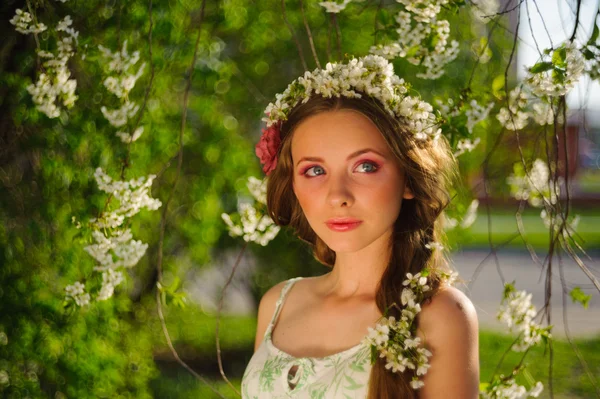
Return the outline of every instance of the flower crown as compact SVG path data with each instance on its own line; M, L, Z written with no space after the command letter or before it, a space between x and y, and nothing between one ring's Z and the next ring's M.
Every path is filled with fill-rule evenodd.
M316 69L312 72L306 71L304 75L293 81L284 92L276 95L276 101L268 105L265 111L267 128L262 130L262 136L256 147L256 154L260 159L264 171L268 176L277 164L277 155L281 141L280 134L280 126L287 118L291 110L300 102L305 103L313 96L317 95L327 98L337 97L360 98L365 95L378 100L389 114L403 121L416 140L425 141L438 138L441 131L437 125L432 106L416 97L412 97L406 94L410 87L405 81L394 74L393 65L384 58L376 55L368 55L364 57L350 59L348 63L328 63L324 69Z

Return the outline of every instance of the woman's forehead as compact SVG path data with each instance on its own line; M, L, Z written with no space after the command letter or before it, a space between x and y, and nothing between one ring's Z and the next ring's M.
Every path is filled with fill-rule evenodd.
M311 152L349 154L365 148L369 148L389 156L390 151L383 136L375 124L367 117L358 111L343 109L342 110L328 111L311 116L302 121L295 129L292 139L292 156L316 155L304 153Z

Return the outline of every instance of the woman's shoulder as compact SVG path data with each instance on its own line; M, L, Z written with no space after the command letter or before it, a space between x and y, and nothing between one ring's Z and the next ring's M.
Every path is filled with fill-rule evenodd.
M473 304L469 298L460 290L452 286L445 285L440 287L436 293L432 296L428 302L423 304L419 319L419 327L427 338L430 343L434 344L438 341L443 341L437 343L451 342L454 337L470 338L477 335L478 325L477 313Z
M257 323L257 338L256 345L258 346L259 342L259 338L263 336L276 310L278 300L281 298L282 292L285 287L294 280L301 280L298 278L296 279L290 279L279 282L266 291L263 295L258 306Z

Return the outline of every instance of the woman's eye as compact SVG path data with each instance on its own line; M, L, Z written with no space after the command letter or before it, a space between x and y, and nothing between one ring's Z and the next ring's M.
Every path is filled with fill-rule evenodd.
M320 175L324 172L322 167L318 166L314 166L305 170L304 175L312 177ZM312 169L312 173L310 172Z
M363 172L371 173L376 171L378 168L378 167L375 163L371 162L364 162L360 164L358 168L359 170L359 172L361 168Z

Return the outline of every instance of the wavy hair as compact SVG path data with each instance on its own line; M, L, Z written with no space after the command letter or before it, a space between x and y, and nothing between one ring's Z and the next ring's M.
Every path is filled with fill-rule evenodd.
M376 294L376 304L381 312L400 319L402 283L408 272L415 274L427 267L430 271L432 290L426 293L426 302L437 292L440 283L436 271L448 269L447 261L440 252L426 248L426 243L443 241L441 214L449 202L448 185L455 176L456 166L447 141L444 137L424 142L416 140L401 119L390 115L378 101L367 96L360 98L326 98L316 96L294 107L281 127L281 144L279 148L277 165L268 178L267 187L267 207L269 215L278 226L291 226L299 238L310 245L317 260L326 266L333 267L337 255L316 234L310 226L293 191L293 165L291 148L292 138L296 127L308 117L324 112L345 109L358 111L371 120L379 130L405 173L406 183L414 195L414 199L404 199L400 212L394 225L390 246L391 254L389 262L380 280ZM408 369L402 374L392 373L385 368L385 359L378 358L371 370L368 395L369 399L416 398L418 394L409 386L414 372Z

